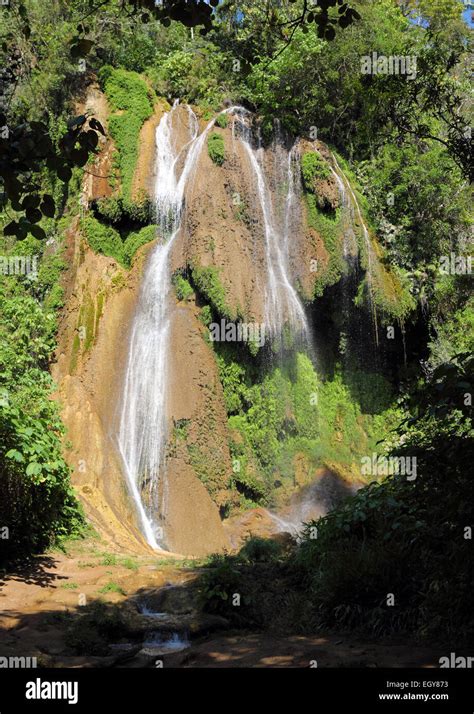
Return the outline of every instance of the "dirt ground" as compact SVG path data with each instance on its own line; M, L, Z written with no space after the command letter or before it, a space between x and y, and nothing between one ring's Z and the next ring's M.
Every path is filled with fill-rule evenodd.
M29 564L0 575L0 656L5 657L26 656L37 657L38 667L155 667L158 659L166 667L411 667L436 667L446 648L421 647L405 640L391 641L360 640L345 634L280 637L265 633L225 631L219 618L199 614L188 607L186 592L195 582L200 570L193 563L165 553L161 556L120 556L108 553L100 540L92 539L71 544L66 553L55 551L32 559ZM73 619L81 616L81 607L98 601L121 606L134 623L129 631L145 633L153 620L139 613L138 603L146 601L157 604L156 610L165 610L157 627L170 637L174 630L185 630L190 634L186 648L179 651L160 651L159 647L150 648L135 638L129 645L122 640L116 651L100 656L74 653L66 639L66 632ZM168 602L162 597L171 591L175 594Z

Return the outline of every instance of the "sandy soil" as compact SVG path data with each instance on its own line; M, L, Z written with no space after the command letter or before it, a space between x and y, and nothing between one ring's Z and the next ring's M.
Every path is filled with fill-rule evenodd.
M107 553L105 543L97 538L70 544L68 553L52 552L32 559L30 563L0 576L0 625L1 653L3 657L16 656L38 657L38 667L156 667L157 654L136 642L125 652L114 652L106 656L77 655L66 645L65 634L73 619L81 615L81 603L90 604L100 599L106 603L113 603L130 612L137 621L133 627L145 631L147 624L140 622L136 603L145 601L155 603L158 610L175 610L169 615L172 629L185 625L190 633L190 646L180 652L158 655L167 667L435 667L446 648L422 647L405 640L389 641L362 640L346 634L276 636L272 634L229 631L217 632L224 624L217 618L190 611L187 591L191 590L200 571L188 562L169 554L128 558ZM165 598L173 590L175 596ZM117 591L110 591L111 582Z

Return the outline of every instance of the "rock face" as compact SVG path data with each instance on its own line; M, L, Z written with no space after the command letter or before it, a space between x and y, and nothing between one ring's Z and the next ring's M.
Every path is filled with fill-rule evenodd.
M224 396L213 351L204 339L205 329L198 317L199 311L194 302L179 304L174 313L171 338L171 362L169 393L169 425L168 459L176 468L178 464L188 467L184 470L187 474L191 470L205 485L215 504L220 508L234 498L228 487L231 471L231 460L228 443L227 415L224 404ZM172 465L168 467L170 488L174 481Z
M260 210L244 150L240 142L233 138L230 129L220 129L216 127L212 130L223 137L226 158L224 167L218 166L211 160L205 145L197 163L195 172L185 196L186 211L181 234L175 244L172 259L172 269L213 266L219 270L219 278L225 292L228 311L234 319L239 313L249 321L261 321L263 314L263 299L265 284L265 267Z
M71 445L65 456L73 470L73 483L94 527L112 543L133 550L146 548L136 526L134 511L130 503L113 437L125 351L127 328L133 315L143 257L135 262L135 269L127 275L113 259L94 254L85 244L74 223L68 234L69 269L64 281L69 290L60 324L57 357L51 373L58 384L58 399L63 406L62 417L67 429L66 439Z
M183 461L171 458L167 464L168 479L167 484L167 502L165 528L168 547L173 551L186 556L202 556L230 549L230 544L222 525L217 508L211 499L205 487L196 476L192 468Z
M73 470L73 482L93 525L111 544L130 550L147 549L138 527L117 449L116 438L129 335L135 312L145 262L151 244L141 249L130 272L121 268L115 260L92 253L74 223L66 236L70 269L65 277L66 303L60 327L57 361L53 369L70 445L66 455ZM225 510L236 503L238 496L230 487L232 468L226 410L215 357L206 337L196 297L175 304L171 329L171 364L169 388L165 531L168 548L182 554L199 556L230 548L230 541L220 519ZM181 232L174 243L171 259L171 271L210 267L217 268L229 315L257 322L264 320L265 269L263 217L250 164L243 146L229 129L213 128L224 140L226 160L221 168L210 159L205 143L185 194L185 210ZM153 195L155 177L154 154L154 132L166 106L160 102L150 120L145 123L140 136L140 153L133 182L133 196ZM294 227L290 258L303 291L311 295L313 279L308 264L322 249L314 232L302 229L303 215ZM192 117L184 106L176 110L172 135L180 148L189 141ZM279 165L278 146L264 154L265 169L274 200L278 200ZM106 180L87 177L84 187L85 203L113 193ZM99 90L94 86L86 100L87 108L107 124L107 105ZM98 160L100 172L107 173L114 147L108 142ZM201 121L200 131L207 125Z

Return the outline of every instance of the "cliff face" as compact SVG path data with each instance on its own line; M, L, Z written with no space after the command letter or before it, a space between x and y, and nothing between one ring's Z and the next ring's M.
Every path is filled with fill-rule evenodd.
M268 250L265 246L265 211L271 211L276 226L285 225L288 278L302 302L310 302L328 286L337 282L347 269L347 254L363 253L361 213L354 210L344 215L340 188L330 152L319 142L298 141L290 154L282 136L259 152L259 160L266 182L266 205L248 152L229 119L211 128L222 149L221 160L215 162L205 141L186 186L182 222L170 254L170 272L189 281L187 294L171 291L169 378L167 387L166 508L164 519L167 546L175 552L198 556L230 548L229 531L223 528L221 518L243 502L235 484L232 445L240 449L243 436L229 426L222 378L205 323L203 305L212 304L214 317L263 323L268 282ZM146 263L154 242L140 247L129 271L112 258L93 253L81 233L78 219L74 221L67 232L68 271L65 276L66 302L60 326L57 361L53 369L67 429L67 457L73 469L73 482L94 526L112 544L132 550L149 550L141 535L117 447L117 433L129 341ZM151 118L143 125L139 140L139 153L132 184L132 199L154 198L156 174L154 137L156 128L168 105L160 99ZM114 144L108 139L103 146L94 171L98 176L86 175L83 187L83 204L117 193L105 177L113 171ZM172 113L171 136L179 152L177 161L179 174L196 119L184 105ZM107 103L98 89L93 87L85 107L107 125ZM320 156L309 190L299 179L306 154ZM310 482L298 476L298 463L309 458L296 451L293 457L293 489ZM289 413L282 422L285 429L298 422L298 415ZM288 199L292 176L296 176L290 211ZM198 130L202 132L209 123L200 118ZM204 289L199 281L204 274L210 282ZM306 411L308 395L303 393L300 401ZM309 475L315 471L311 464L305 470ZM233 533L233 543L240 539Z
M135 306L144 254L136 261L134 269L128 275L113 259L95 254L88 247L74 222L68 233L68 255L70 268L64 278L69 292L60 325L57 358L52 373L58 385L58 397L63 407L62 416L67 429L67 459L73 470L73 483L85 507L86 513L96 529L114 544L134 550L146 547L136 526L136 517L128 497L113 436L120 394L119 390L126 353L126 336Z
M66 301L59 327L57 359L51 372L58 385L58 395L67 432L67 460L73 470L72 480L92 524L111 545L129 551L149 550L139 531L137 518L123 474L116 438L129 336L137 304L145 261L152 244L143 247L136 256L131 270L127 271L113 259L94 253L81 235L79 223L76 219L66 234L66 256L69 268L64 277ZM230 464L225 429L225 416L215 362L200 334L203 327L191 306L183 305L178 309L173 331L174 369L170 394L174 395L170 408L169 481L167 537L170 549L188 555L200 555L221 550L228 545L216 505L189 463L189 456L180 454L173 437L173 422L180 419L187 419L203 427L191 433L199 453L201 468L219 463L215 492L217 504L225 490ZM87 202L111 194L111 189L103 180L86 176L83 194ZM135 186L151 190L154 165L146 155L137 167ZM153 133L157 123L156 114L143 129L142 134ZM97 96L96 92L88 101L88 106L97 105ZM103 150L113 155L113 147L109 143ZM102 154L98 162L102 168L107 164ZM211 413L215 414L212 424L205 421ZM149 142L143 142L144 149L150 150Z

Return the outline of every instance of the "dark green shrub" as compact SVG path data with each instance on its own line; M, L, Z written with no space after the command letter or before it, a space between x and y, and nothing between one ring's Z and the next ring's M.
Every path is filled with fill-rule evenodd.
M273 540L254 536L254 537L249 538L239 552L239 558L252 563L269 562L277 560L280 556L281 558L282 550L281 544Z
M220 166L224 163L225 157L225 150L223 137L219 134L213 131L209 136L207 141L208 151L209 155L213 162Z
M69 469L62 455L62 440L64 428L60 420L58 404L50 398L54 387L47 369L55 344L56 322L50 312L15 282L5 278L0 283L0 540L1 547L0 561L6 561L17 556L39 551L69 535L81 533L84 524L82 512L71 489Z

